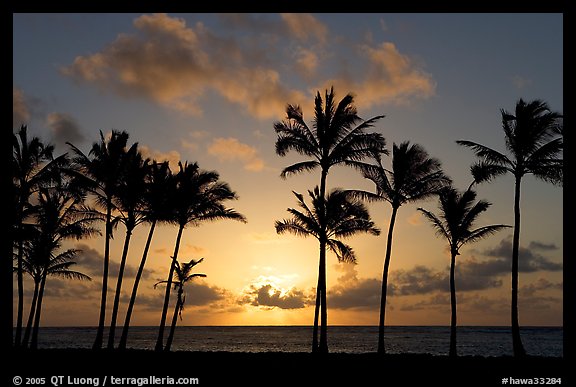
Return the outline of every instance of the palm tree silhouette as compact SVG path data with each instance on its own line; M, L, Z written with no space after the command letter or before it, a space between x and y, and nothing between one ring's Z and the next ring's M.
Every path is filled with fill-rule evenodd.
M102 347L106 310L110 253L110 242L113 232L112 214L115 209L113 200L118 191L118 187L124 175L123 166L123 161L129 136L127 132L121 132L113 130L109 139L106 139L100 130L100 141L93 144L88 156L72 144L68 143L75 155L73 159L77 172L73 175L77 181L81 181L87 190L94 195L97 205L105 209L105 244L99 321L93 349L98 350Z
M119 345L119 349L125 349L127 341L131 318L137 295L139 284L143 273L152 239L155 229L157 223L170 220L170 196L174 187L174 178L169 167L168 162L159 163L153 161L146 180L146 186L143 192L143 206L141 210L144 216L144 220L150 223L150 228L141 260L135 279L126 315L123 329Z
M173 205L172 219L179 227L167 283L172 283L178 257L178 253L182 235L184 228L188 225L196 226L205 221L211 221L221 219L231 219L246 222L246 217L232 209L225 208L223 201L237 199L236 195L225 182L220 182L218 173L200 170L197 163L183 165L180 161L179 166L180 170L175 176L175 188L170 199ZM163 338L170 296L170 287L167 285L155 351L163 350Z
M93 211L86 209L83 204L83 195L66 185L60 185L50 188L41 188L38 195L33 217L35 221L35 230L33 238L28 241L23 269L32 276L35 286L31 309L23 345L27 346L32 318L34 318L30 347L36 350L38 341L38 334L44 291L48 275L55 275L70 279L91 280L88 276L69 268L76 264L74 258L80 250L69 249L59 253L63 243L70 239L81 239L98 233L97 229L92 227L92 223L99 220L99 216Z
M319 189L316 185L314 191L307 191L312 200L312 208L307 207L302 194L293 192L298 201L298 205L302 210L288 208L288 212L292 214L292 218L274 222L277 234L290 233L303 237L312 236L318 239L320 247L319 256L320 266L325 267L326 263L326 247L335 253L340 262L356 263L356 256L351 247L338 239L345 238L361 232L379 235L380 231L371 220L367 209L360 201L351 197L344 191L336 189L331 191L324 200ZM321 352L328 353L327 336L326 276L319 285L322 309L321 314L320 341L319 348Z
M13 185L12 226L11 233L14 237L12 241L17 242L17 289L18 293L17 320L14 347L19 347L21 343L22 333L24 292L23 277L23 251L24 235L26 226L25 222L29 216L30 205L30 198L38 189L58 176L57 168L66 160L66 156L62 155L54 159L53 154L54 147L43 143L38 137L32 137L29 141L27 131L27 126L22 125L17 134L13 132L12 141L13 151L11 165Z
M146 181L149 170L149 160L143 158L135 143L124 156L124 162L123 175L119 183L118 191L115 196L115 206L118 210L120 214L119 219L125 226L126 232L122 255L118 275L108 339L108 349L114 349L115 331L121 291L125 266L131 238L134 229L145 220L145 215L142 211L144 204L144 193L147 185Z
M439 193L440 216L421 208L418 208L432 224L438 235L443 237L447 240L450 250L451 258L450 269L451 323L449 356L453 357L457 356L456 337L457 316L456 303L455 272L456 256L460 254L459 250L463 245L475 242L510 226L504 225L491 225L472 229L480 214L484 212L490 207L491 203L483 200L474 203L477 195L473 190L469 189L460 194L457 190L451 187L445 187Z
M354 190L348 191L354 195L372 201L388 201L392 207L392 212L389 225L383 274L379 320L378 353L385 354L385 342L384 337L387 294L388 274L391 257L393 232L398 209L404 204L423 200L435 194L443 187L452 181L442 172L440 160L431 158L423 147L417 144L411 144L407 141L399 145L393 144L392 161L392 170L386 170L379 160L375 160L378 164L364 169L363 176L375 183L376 193Z
M381 154L387 154L384 137L378 133L365 133L366 129L374 126L375 122L385 116L376 116L368 120L362 120L357 114L353 94L347 94L340 102L336 104L334 91L332 87L330 91L326 90L324 101L318 91L315 98L315 108L312 128L309 128L304 119L301 107L296 105L288 105L286 111L286 117L284 121L274 123L274 127L278 137L275 145L277 155L284 157L292 150L311 159L288 166L281 173L282 178L305 171L311 171L317 168L321 169L319 196L324 202L326 191L326 182L330 167L341 164L362 170L368 165L362 161L369 157L379 160ZM320 300L326 297L321 295L322 283L325 283L326 269L320 261L316 301L312 349L313 353L318 350L318 317L320 306ZM321 352L327 352L327 343L324 343ZM324 220L320 219L321 225L325 228Z
M471 170L475 183L481 183L510 172L515 178L514 211L514 225L512 259L512 278L511 319L514 356L524 356L526 353L521 340L518 313L518 276L520 232L520 194L522 177L527 174L532 174L536 177L550 183L561 186L563 182L563 161L560 157L563 149L563 132L562 115L551 111L546 103L540 100L535 100L527 102L521 99L516 104L514 115L502 108L501 112L506 148L510 153L511 157L483 145L470 141L463 140L455 141L460 145L471 148L480 160L471 166Z
M172 319L170 331L165 348L165 351L170 351L173 339L178 316L182 317L181 315L184 308L185 301L184 288L185 284L197 277L206 277L206 274L191 273L192 268L204 260L202 258L197 261L193 260L181 265L177 260L175 266L176 280L171 284L166 281L161 281L155 284L154 287L160 284L166 284L168 288L172 285L177 292L177 299Z

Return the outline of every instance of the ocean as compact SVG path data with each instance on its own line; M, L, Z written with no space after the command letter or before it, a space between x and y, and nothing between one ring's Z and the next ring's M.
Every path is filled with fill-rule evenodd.
M312 333L312 327L306 326L184 326L176 328L172 351L279 352L310 352ZM386 351L391 354L420 354L447 355L449 346L449 327L432 326L386 326ZM512 346L511 331L509 327L464 326L458 327L457 346L459 355L491 357L512 355ZM330 352L359 353L368 353L376 351L378 333L378 326L328 326L328 343ZM91 348L95 336L96 328L92 327L40 327L38 348ZM525 327L520 331L527 354L535 356L563 357L563 327ZM139 349L154 349L158 327L131 327L128 343L128 348ZM120 327L117 337L122 333Z

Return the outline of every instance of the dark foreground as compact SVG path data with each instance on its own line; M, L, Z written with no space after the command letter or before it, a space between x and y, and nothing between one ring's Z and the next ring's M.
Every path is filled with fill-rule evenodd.
M519 359L508 357L461 357L453 359L446 357L421 354L412 354L379 356L373 353L361 354L346 354L332 353L324 356L307 353L240 353L218 352L183 352L161 353L140 350L116 351L64 350L53 349L33 351L14 351L9 355L8 366L4 365L2 386L23 385L67 386L71 385L114 386L180 385L223 386L411 386L495 386L524 384L533 385L571 385L568 379L564 358L530 357Z

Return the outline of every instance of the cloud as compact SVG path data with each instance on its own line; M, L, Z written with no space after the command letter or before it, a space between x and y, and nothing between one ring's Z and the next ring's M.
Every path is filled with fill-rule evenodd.
M561 263L556 263L532 250L552 250L556 247L553 244L547 245L541 242L533 241L529 244L530 248L519 246L519 272L525 272L548 271L560 271L564 268ZM508 237L501 240L499 244L493 248L484 250L481 253L486 256L498 258L496 259L483 262L477 264L475 270L480 272L496 274L501 273L508 273L511 269L512 243L512 238Z
M547 244L542 242L536 241L531 241L529 245L528 249L532 250L536 250L551 251L558 250L558 246L557 246L553 243Z
M241 142L235 138L230 137L228 138L215 138L208 147L208 153L213 156L217 157L222 162L232 162L239 161L244 164L244 169L249 171L256 172L264 170L264 161L258 156L258 152L255 148Z
M203 113L198 101L206 91L214 91L229 101L240 105L255 117L262 118L279 117L283 111L286 101L303 101L303 93L292 90L282 84L279 72L256 61L262 57L258 48L252 49L248 46L240 46L234 39L215 35L201 23L189 27L182 18L172 18L165 14L142 15L134 20L135 34L121 34L110 44L96 54L76 57L71 65L61 69L62 73L79 82L91 84L126 97L140 97L152 100L162 105L188 114L197 115Z
M63 145L67 142L69 142L76 145L85 141L86 139L82 133L81 129L78 123L71 115L63 113L58 113L54 112L49 114L46 119L46 123L52 134L54 140L56 144Z
M83 250L77 254L76 259L77 265L75 269L91 276L93 281L98 281L100 280L94 277L102 277L104 256L101 253L85 244L79 244L74 248ZM118 276L119 268L120 266L119 261L121 257L111 257L109 265L109 276L116 277ZM137 268L126 263L124 271L124 277L135 277L137 270ZM149 278L154 271L149 269L145 269L142 275L143 280Z
M398 104L407 103L412 97L427 98L434 95L436 86L432 76L419 67L410 57L401 53L393 42L384 42L374 47L367 44L360 46L360 55L367 60L367 67L362 73L366 75L360 80L353 80L350 76L344 75L336 79L324 83L324 88L334 85L336 89L353 91L356 96L356 105L366 108L376 105L387 103L394 103Z
M253 280L242 292L241 296L238 298L237 303L241 305L250 305L267 309L279 308L282 309L300 309L305 307L314 303L315 295L312 291L308 292L297 288L293 286L287 288L284 284L288 282L293 282L297 275L293 275L269 276L260 276Z
M299 47L296 52L296 68L299 73L305 77L309 78L314 75L319 65L320 60L317 53L310 49Z
M22 125L26 125L30 118L30 113L22 90L17 88L13 86L13 128L18 128Z
M304 291L294 288L284 292L270 284L266 284L258 287L251 285L249 291L247 291L241 301L241 303L268 308L293 309L299 309L304 308L307 304L308 298L304 293Z
M281 15L282 19L286 25L290 34L299 40L306 41L313 39L317 40L320 43L325 43L328 35L328 31L327 27L312 15L308 13L283 13Z
M151 148L145 145L139 145L138 149L139 149L144 158L149 158L158 162L169 161L169 166L172 171L178 171L178 164L182 159L180 153L174 150L163 152L151 149Z
M431 75L410 57L401 53L394 43L366 44L351 47L342 45L337 36L333 40L326 25L312 15L304 14L281 14L279 18L257 15L226 14L219 16L225 27L214 31L199 22L188 26L184 19L161 14L143 15L134 20L132 31L119 34L116 39L94 54L77 56L71 64L62 68L61 73L76 81L128 98L142 98L153 101L167 108L193 115L203 114L202 104L207 94L215 94L238 107L245 113L259 119L283 118L287 103L305 106L312 104L312 92L332 87L357 94L357 105L362 108L385 103L406 103L413 97L427 98L435 94L435 84ZM336 56L336 51L345 50L345 54L359 58L361 69L352 68L346 62L342 63L342 74L335 76L319 69L324 67L324 61ZM295 84L318 85L322 87L302 90L288 85L286 80L297 80Z
M341 276L337 280L337 285L332 286L328 292L328 301L331 308L344 309L378 309L380 305L381 291L382 281L374 278L367 278L359 279L355 265L346 263L342 263L335 267L341 272Z
M423 265L417 265L412 268L407 270L401 269L390 273L389 286L391 295L402 296L420 294L426 294L434 292L449 292L449 267L442 271L438 271ZM483 272L477 270L477 261L473 260L463 260L456 263L455 278L457 292L462 292L502 287L502 280L489 273Z

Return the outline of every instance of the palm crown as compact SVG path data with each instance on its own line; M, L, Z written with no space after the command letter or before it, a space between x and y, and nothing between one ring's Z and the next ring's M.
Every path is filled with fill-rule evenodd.
M274 222L278 234L289 233L305 237L310 235L320 240L325 239L328 248L335 253L339 261L356 263L356 258L354 252L350 246L342 242L337 238L345 238L360 232L369 233L373 235L379 235L380 231L370 219L368 211L361 202L350 198L345 191L336 189L329 193L326 199L325 213L322 210L321 199L318 187L308 192L312 200L312 208L308 207L301 194L294 192L299 206L303 211L291 208L287 211L292 214L292 218ZM321 217L326 219L325 236L322 226Z

